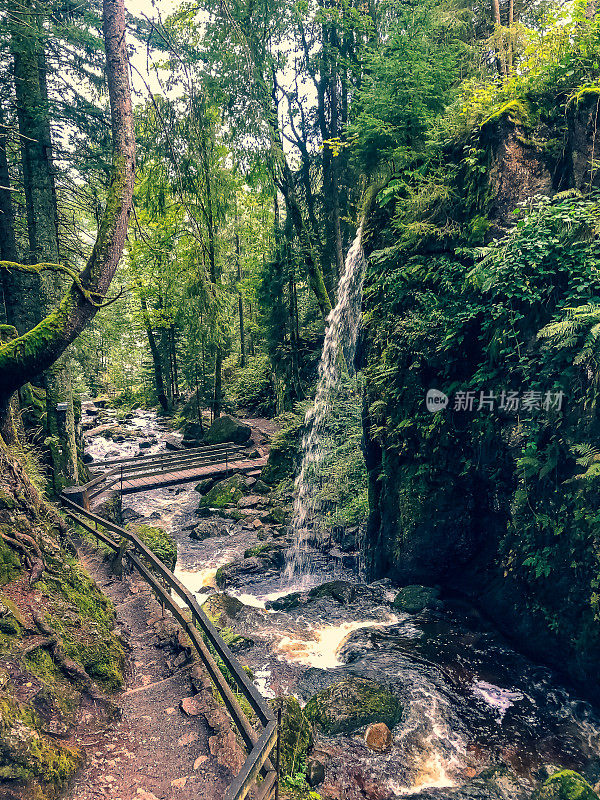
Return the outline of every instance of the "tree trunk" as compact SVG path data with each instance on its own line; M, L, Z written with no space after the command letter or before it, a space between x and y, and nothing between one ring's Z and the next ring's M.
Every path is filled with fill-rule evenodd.
M147 337L152 358L156 392L158 401L162 408L164 413L168 413L169 409L169 404L165 392L161 358L155 338L147 305L147 301L142 288L141 284L138 284L142 314L142 318Z
M31 330L0 348L0 414L5 413L12 393L52 365L88 324L105 298L122 253L132 201L134 174L134 146L133 123L125 33L125 18L123 0L103 0L103 28L106 57L106 72L109 94L113 140L113 160L112 173L104 215L92 253L84 269L74 281L57 308Z
M11 188L9 166L7 154L7 129L1 106L0 109L0 260L18 262L18 256L15 235L15 221L11 193ZM19 301L22 300L16 286L15 276L3 271L1 284L2 290L2 308L0 314L4 322L14 325L13 321L17 313Z
M494 34L501 37L500 44L500 49L496 44L496 58L498 70L501 76L506 76L507 71L504 50L504 45L502 33L502 25L501 20L499 0L492 0L492 9L493 17L496 29Z
M241 288L238 288L238 308L240 335L240 365L243 369L246 365L245 338L244 323L244 319L243 298ZM236 232L235 237L237 272L238 287L242 279L241 267L239 234Z

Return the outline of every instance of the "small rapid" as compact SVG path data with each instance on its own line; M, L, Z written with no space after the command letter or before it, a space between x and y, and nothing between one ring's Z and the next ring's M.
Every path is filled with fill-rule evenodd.
M339 281L337 304L327 317L324 343L318 370L318 381L314 402L305 415L301 465L295 484L295 495L291 525L293 544L288 553L285 575L289 582L301 579L304 586L308 585L313 568L311 543L319 540L319 511L318 492L320 481L319 472L324 456L323 441L329 416L332 392L337 383L344 363L350 367L354 359L362 302L362 288L366 264L362 246L362 224L346 257L344 272Z

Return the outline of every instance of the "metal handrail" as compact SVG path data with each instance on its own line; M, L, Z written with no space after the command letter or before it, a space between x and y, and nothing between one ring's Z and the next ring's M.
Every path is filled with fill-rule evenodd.
M120 545L98 529L98 525L126 540L135 548L135 553L128 550L124 554L156 594L187 634L200 658L204 664L235 724L249 752L240 772L230 785L223 800L244 800L256 784L256 800L269 800L273 795L277 796L278 774L270 759L271 754L277 743L279 726L271 708L250 680L240 663L223 640L194 597L152 551L133 533L85 509L61 493L60 498L68 515L78 524L95 535L105 544L116 552L120 551ZM247 700L263 728L259 734L255 731L214 659L197 626L225 664L240 691ZM170 589L184 602L191 614L191 622L148 567L148 561L154 571L160 575ZM95 528L88 524L85 519L95 522ZM257 782L262 775L262 782Z

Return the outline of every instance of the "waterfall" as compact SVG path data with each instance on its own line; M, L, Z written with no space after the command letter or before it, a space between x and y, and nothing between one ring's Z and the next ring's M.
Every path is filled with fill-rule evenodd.
M329 414L332 392L336 385L344 362L350 367L354 358L362 301L362 288L366 263L362 247L362 223L346 257L344 271L339 281L337 304L328 316L324 343L318 371L318 382L314 402L305 416L301 467L295 483L295 495L293 515L291 526L294 543L287 556L286 577L290 579L310 573L309 543L319 541L318 504L317 492L319 483L319 472L324 456L323 440Z

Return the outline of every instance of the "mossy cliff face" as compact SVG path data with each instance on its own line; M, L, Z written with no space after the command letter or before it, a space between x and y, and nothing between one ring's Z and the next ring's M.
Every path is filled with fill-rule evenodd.
M81 752L65 742L75 730L83 701L92 698L110 713L110 694L123 685L124 649L113 631L115 616L114 607L79 565L66 538L67 528L54 509L43 501L28 477L18 457L0 444L0 796L17 800L52 800L58 796L80 764Z
M371 577L389 575L402 584L443 585L469 593L526 652L567 672L593 696L600 697L596 665L600 654L600 613L597 552L599 488L594 472L598 422L595 353L588 335L595 321L580 315L570 320L568 308L595 307L600 297L597 200L579 192L598 183L599 171L592 168L593 116L598 96L533 96L492 109L467 135L445 145L444 186L426 198L423 186L399 193L394 204L373 206L363 235L369 264L365 285L364 320L359 356L366 376L364 403L364 451L369 475L370 515L366 545ZM448 396L447 407L431 413L424 399L431 388ZM529 407L500 407L502 392L533 398Z

